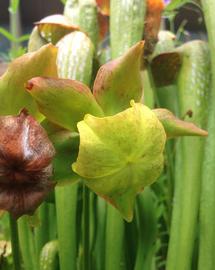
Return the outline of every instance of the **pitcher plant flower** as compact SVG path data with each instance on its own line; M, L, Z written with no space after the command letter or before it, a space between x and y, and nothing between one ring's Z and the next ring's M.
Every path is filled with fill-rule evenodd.
M120 57L109 62L101 67L98 72L93 87L93 92L85 85L74 80L42 77L34 77L26 83L26 90L37 103L39 111L51 122L71 132L79 132L80 142L76 160L72 165L73 170L90 189L110 203L119 210L124 219L131 221L133 217L133 208L136 195L142 191L156 180L162 171L163 163L163 152L165 144L167 138L187 135L198 136L207 136L206 132L193 125L180 120L167 110L151 110L142 104L143 90L141 82L140 66L144 48L144 42L138 42Z

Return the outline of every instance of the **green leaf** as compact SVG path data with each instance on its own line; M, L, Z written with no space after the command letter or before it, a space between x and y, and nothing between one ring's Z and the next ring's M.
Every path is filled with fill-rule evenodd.
M72 166L73 170L83 178L86 185L116 207L127 221L131 221L133 216L133 208L136 195L143 190L145 186L152 184L160 174L163 166L163 153L166 137L163 127L153 112L145 106L139 103L131 102L132 107L113 116L101 118L95 117L91 115L86 115L83 121L78 123L78 128L80 135L80 141L79 152L77 160Z
M134 99L136 103L140 101L143 93L141 77L140 72L140 67L143 50L144 42L139 42L128 50L123 56L112 61L102 66L99 70L95 80L93 89L93 93L96 99L101 106L106 115L113 115L129 107L130 100Z
M18 58L12 62L9 66L7 70L4 74L0 79L0 115L9 115L18 114L20 110L24 107L33 115L38 118L39 114L36 104L32 98L25 90L24 83L33 77L38 76L50 76L57 77L56 59L57 49L53 45L49 44L44 46L36 52L26 54Z
M2 27L0 27L0 34L2 35L10 41L16 42L16 38L8 31Z
M22 42L27 41L29 39L30 35L27 34L23 35L22 36L17 38L15 37L8 31L2 27L0 27L0 34L1 34L10 41L19 43Z
M57 62L58 72L60 78L64 78L77 80L85 84L90 85L92 76L93 59L94 53L94 46L91 41L89 37L84 33L79 31L75 31L63 37L57 44L58 50Z
M166 109L156 109L152 111L156 114L156 115L163 125L166 132L168 138L178 137L179 136L207 136L208 132L198 127L192 123L181 120L176 117L173 113Z
M91 40L95 47L97 47L98 39L99 28L98 21L98 8L95 0L82 0L80 1L79 2L79 24L81 31L82 31L87 34L87 35Z
M55 44L63 37L73 31L78 30L79 30L79 27L70 23L65 16L56 14L57 15L53 15L46 17L40 21L36 23L35 23L38 28L40 34L42 38L43 38L48 42Z
M101 116L104 114L94 98L89 88L85 85L77 81L66 79L58 79L41 77L37 77L32 79L26 84L26 88L35 100L37 102L40 112L46 116L48 120L64 128L73 131L77 130L76 124L84 118L85 114L89 113L97 116Z
M13 14L17 12L18 9L20 4L20 0L11 0L10 3L11 3L8 10L9 10L9 12Z

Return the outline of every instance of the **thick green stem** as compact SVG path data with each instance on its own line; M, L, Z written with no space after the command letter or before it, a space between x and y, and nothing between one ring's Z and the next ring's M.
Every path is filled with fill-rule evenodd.
M104 268L105 254L105 229L106 219L107 209L107 205L105 201L99 197L97 197L96 217L96 238L94 251L95 263L95 269L98 270Z
M202 3L204 14L208 35L211 56L212 70L212 90L209 107L209 112L208 129L209 135L206 144L204 160L201 193L200 218L200 236L199 259L199 264L198 269L210 270L214 269L215 261L214 251L215 249L215 225L214 227L215 213L214 209L215 207L215 198L214 194L215 188L215 180L214 182L215 174L215 30L214 32L215 20L214 12L215 8L215 0L202 0Z
M89 213L89 207L90 197L89 190L84 184L83 189L83 270L90 270L90 230Z
M19 238L21 245L20 247L22 255L24 266L25 269L37 270L38 268L38 259L36 255L35 257L36 251L34 237L33 232L29 226L27 221L26 218L27 217L21 217L18 222Z
M135 264L135 270L145 270L152 269L153 260L152 259L154 255L155 250L155 246L154 244L156 239L157 233L157 220L155 204L152 191L148 188L146 188L143 193L138 196L137 200L137 204L138 236L138 247L136 259Z
M39 226L35 228L36 246L37 255L37 259L39 259L40 253L44 245L48 242L49 242L49 223L48 212L49 214L48 207L48 203L44 202L40 207L38 211L39 214L40 224Z
M77 210L77 200L78 184L72 184L65 186L60 186L56 188L56 199L57 221L57 228L59 245L59 249L60 269L63 270L73 269L73 270L77 269L77 226L76 222L77 222L76 218Z
M123 220L116 209L114 209L111 205L107 205L107 214L106 235L105 256L105 270L118 270L122 269L122 260L123 254L124 248L123 250L124 238L124 222Z
M167 270L190 270L192 266L192 261L195 243L197 228L199 205L200 201L201 179L202 166L203 158L203 154L205 139L197 137L185 137L180 140L176 155L176 176L173 205L173 209L171 225L170 238L168 250ZM192 111L192 115L185 120L193 122L204 129L207 121L207 113L209 85L210 78L208 74L210 70L208 52L208 47L206 43L199 41L192 41L180 47L182 58L182 66L177 80L178 92L179 110L181 117L186 116L188 111ZM180 264L177 262L180 257Z
M171 224L170 242L169 243L168 252L167 269L169 270L176 269L174 270L180 269L189 270L191 266L194 243L196 235L196 231L197 217L199 206L200 184L200 180L202 156L200 154L202 151L202 146L201 139L197 138L182 138L176 154L181 157L176 159L176 165L177 169L176 178L174 199L173 212ZM177 258L180 257L180 264L178 264Z
M13 258L14 270L21 270L21 260L20 255L19 240L18 233L17 222L11 215L10 218L10 224L11 238L12 252Z

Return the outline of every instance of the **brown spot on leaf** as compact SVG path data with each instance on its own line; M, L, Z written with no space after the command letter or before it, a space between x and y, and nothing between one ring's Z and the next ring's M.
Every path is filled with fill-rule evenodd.
M179 70L182 62L181 57L181 55L177 52L170 52L166 53L163 53L159 55L152 59L151 66L152 73L156 86L160 87L172 84L176 79Z

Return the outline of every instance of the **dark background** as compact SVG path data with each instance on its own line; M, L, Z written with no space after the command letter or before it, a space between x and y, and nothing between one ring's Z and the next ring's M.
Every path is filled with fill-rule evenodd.
M29 25L33 24L33 22L37 21L44 17L49 15L63 12L63 5L60 0L21 0L21 14L22 22ZM187 5L183 8L182 8L176 17L176 28L178 28L183 20L187 20L186 29L193 31L204 30L204 25L201 21L202 14L200 10L196 7L192 5ZM8 7L9 5L9 0L0 0L0 23L4 24L8 23L9 19Z
M52 14L61 13L63 12L63 5L60 0L21 0L21 14L22 22L29 25L36 21L37 21L44 17ZM0 23L4 24L8 23L9 19L8 7L9 5L9 0L0 0Z

